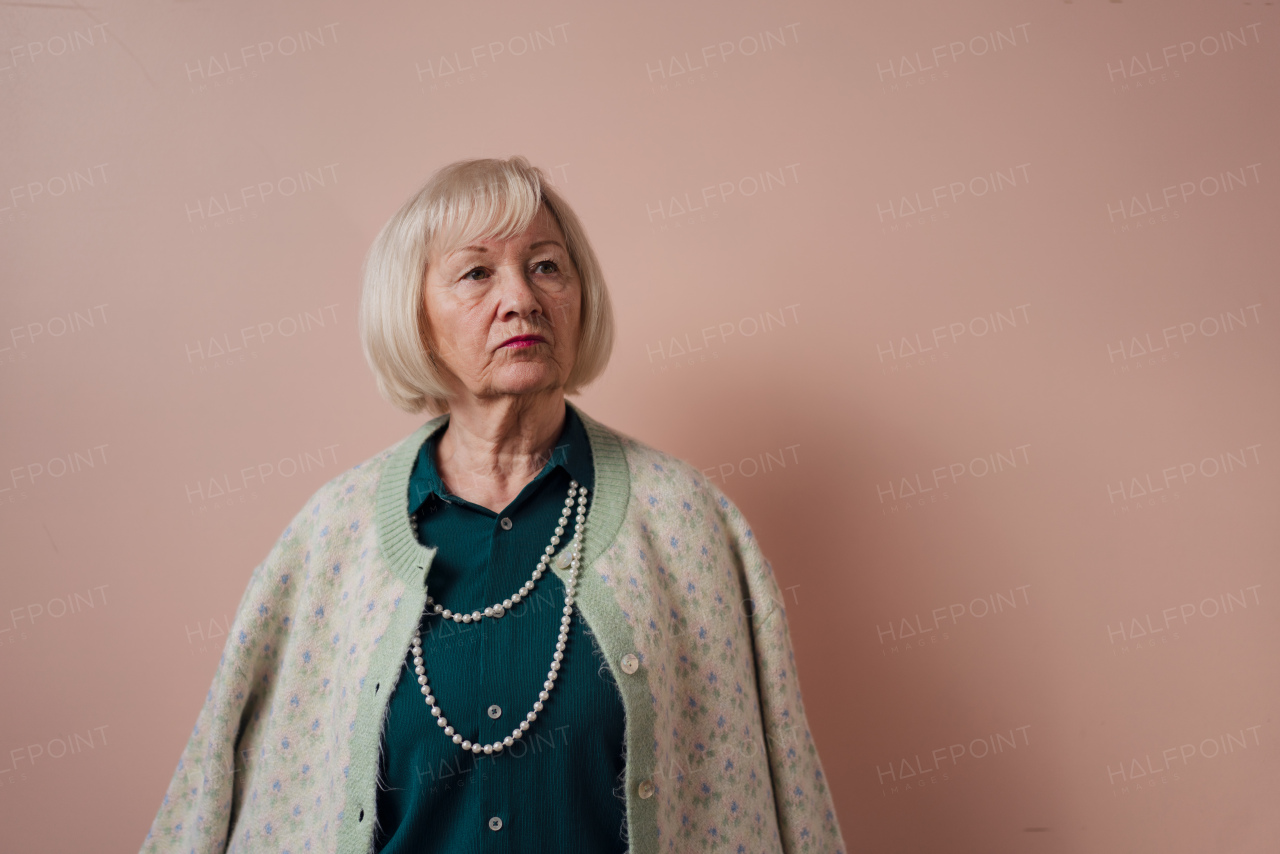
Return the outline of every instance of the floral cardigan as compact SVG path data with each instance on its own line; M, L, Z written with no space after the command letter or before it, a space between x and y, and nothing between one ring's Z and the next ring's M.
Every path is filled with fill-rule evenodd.
M741 512L693 466L604 426L576 408L590 439L597 479L588 517L576 604L607 658L626 710L626 809L631 854L696 851L844 853L833 801L805 715L779 584ZM409 524L407 483L422 441L447 422L446 414L319 488L253 572L236 613L210 689L141 852L372 852L382 728L389 699L424 606L427 576L435 549L418 543ZM553 560L554 571L564 580L568 570Z

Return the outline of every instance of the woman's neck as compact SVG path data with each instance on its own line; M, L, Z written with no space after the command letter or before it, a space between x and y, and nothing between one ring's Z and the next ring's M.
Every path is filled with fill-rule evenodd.
M500 513L544 467L563 428L566 412L563 390L557 389L547 394L508 396L485 399L471 398L451 405L449 421L436 447L436 467L447 489L465 500Z

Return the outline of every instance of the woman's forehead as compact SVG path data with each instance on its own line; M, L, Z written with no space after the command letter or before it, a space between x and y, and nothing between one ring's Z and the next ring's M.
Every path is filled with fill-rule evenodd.
M472 226L452 235L442 235L438 237L434 250L428 255L446 260L471 254L494 255L500 251L505 243L516 242L518 248L536 249L550 246L565 249L563 233L555 219L544 206L523 231L503 237L493 224L483 227Z

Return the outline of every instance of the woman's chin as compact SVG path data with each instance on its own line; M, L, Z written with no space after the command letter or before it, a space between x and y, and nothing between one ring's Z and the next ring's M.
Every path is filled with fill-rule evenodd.
M511 365L498 372L491 384L492 393L507 395L532 394L549 391L562 386L557 372L537 363L528 363L521 365Z

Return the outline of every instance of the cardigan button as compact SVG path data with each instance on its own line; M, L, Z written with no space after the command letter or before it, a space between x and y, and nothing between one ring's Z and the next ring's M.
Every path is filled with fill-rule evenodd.
M629 675L633 674L638 670L639 664L639 660L637 656L631 653L627 653L622 656L620 663L624 673Z
M488 716L492 719L496 719L500 717L502 713L500 706L494 704L488 707L487 712Z
M503 530L511 530L513 526L512 520L508 517L503 517L500 521L500 525Z
M655 786L650 780L642 780L637 787L639 797L643 799L650 799L655 792Z
M494 832L501 830L503 823L501 817L493 816L488 821L488 827Z

